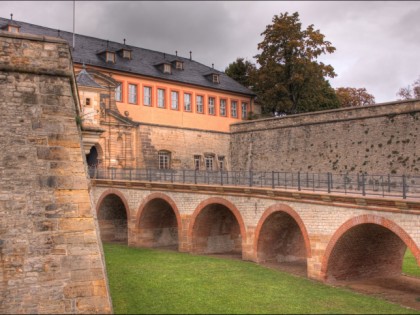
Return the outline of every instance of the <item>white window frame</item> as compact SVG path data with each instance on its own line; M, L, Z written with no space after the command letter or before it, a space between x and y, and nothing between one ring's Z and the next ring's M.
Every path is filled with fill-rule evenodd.
M215 107L216 99L213 97L208 97L208 114L211 115L215 115Z
M231 101L231 117L236 118L237 118L237 101Z
M177 91L171 91L171 109L174 110L178 110L179 106L179 92Z
M247 119L247 113L248 115L247 109L247 105L249 105L245 102L242 102L241 107L241 115L242 119Z
M138 86L135 84L129 84L128 87L128 103L131 104L137 104L137 90Z
M117 87L115 89L115 101L120 102L122 102L122 83L119 83Z
M170 169L170 164L171 156L170 152L164 151L159 151L158 154L158 165L159 169Z
M143 89L143 104L146 106L151 106L152 104L152 88L149 86L144 86Z
M227 102L226 99L220 99L220 116L226 117L227 116L226 107Z
M214 156L210 155L206 155L205 158L205 167L207 171L212 171L214 166Z
M165 89L158 88L157 91L157 107L160 108L165 108Z
M184 93L184 110L188 112L191 112L191 101L192 97L191 93Z
M204 113L204 97L201 95L197 95L196 97L196 101L197 113Z

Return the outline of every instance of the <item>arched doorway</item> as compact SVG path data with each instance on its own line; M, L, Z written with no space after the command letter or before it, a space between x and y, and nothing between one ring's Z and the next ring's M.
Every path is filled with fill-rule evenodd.
M203 254L224 254L238 256L242 256L242 244L245 232L244 225L238 211L233 205L228 202L218 198L213 198L216 200L209 200L201 204L196 210L193 216L192 225L190 229L190 234L192 245L192 252Z
M90 150L89 154L86 155L86 160L89 167L96 167L98 164L99 159L98 158L98 152L96 146L92 146Z
M104 197L100 200L97 212L98 221L100 232L102 242L115 242L120 243L127 244L128 240L128 234L127 211L126 206L121 197L113 193L109 193Z
M170 198L160 194L156 194L148 197L139 211L138 226L136 236L136 246L147 247L155 247L178 250L179 242L178 228L179 224L179 214L174 203Z

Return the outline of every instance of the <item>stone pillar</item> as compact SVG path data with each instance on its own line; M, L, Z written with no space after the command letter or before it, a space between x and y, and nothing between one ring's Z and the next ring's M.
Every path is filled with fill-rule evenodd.
M0 286L0 313L112 313L112 307L107 282L102 247L98 236L96 217L89 195L89 185L81 142L81 132L76 123L78 112L78 101L69 46L64 40L24 34L10 34L2 32L0 36L0 111L2 115L0 122Z

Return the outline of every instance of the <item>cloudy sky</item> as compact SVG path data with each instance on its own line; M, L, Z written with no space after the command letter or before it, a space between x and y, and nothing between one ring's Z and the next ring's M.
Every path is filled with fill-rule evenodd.
M364 87L375 96L377 103L397 100L396 92L402 87L406 87L414 82L420 75L420 1L244 1L109 1L75 1L76 20L75 27L76 33L121 42L126 38L127 44L174 54L176 50L180 56L188 57L191 50L193 59L209 66L213 63L215 68L222 71L239 56L254 62L254 56L258 53L257 46L262 40L261 34L267 25L272 23L273 16L286 12L298 12L304 28L312 23L337 49L333 54L324 56L321 61L333 65L338 77L329 80L333 87ZM8 19L13 12L14 19L57 29L69 31L73 30L73 1L0 1L0 16Z

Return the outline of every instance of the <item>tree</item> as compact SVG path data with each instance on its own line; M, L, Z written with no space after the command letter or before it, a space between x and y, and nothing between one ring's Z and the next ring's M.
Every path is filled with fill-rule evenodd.
M224 73L243 85L249 88L253 88L254 83L253 83L256 70L256 65L247 60L244 60L244 58L237 58L235 62L229 64Z
M263 33L264 39L258 46L262 53L255 56L260 66L257 73L254 89L263 105L263 111L281 111L292 113L339 107L338 99L325 77L332 77L336 75L332 66L317 61L318 56L328 53L333 53L335 49L330 42L324 40L324 35L312 25L303 30L297 12L290 15L286 12L273 17L272 24L267 26ZM321 100L323 104L316 104L314 99Z
M410 87L410 85L405 88L400 88L396 95L400 97L400 99L404 100L413 99L420 99L420 75L419 78L415 81L413 83Z
M340 103L340 107L357 107L375 104L375 97L367 92L366 88L339 87L340 88L335 89L338 98Z

